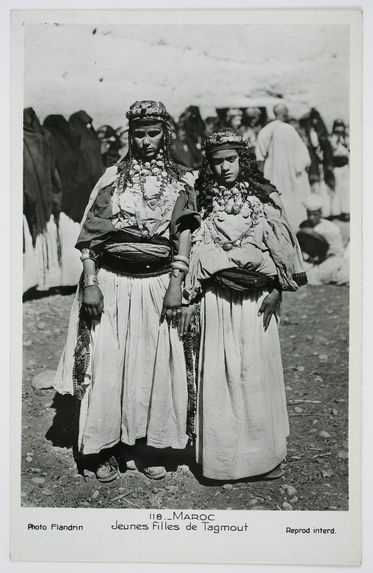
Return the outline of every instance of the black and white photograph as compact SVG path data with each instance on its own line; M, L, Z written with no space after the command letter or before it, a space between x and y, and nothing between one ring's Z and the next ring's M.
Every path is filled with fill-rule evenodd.
M19 508L101 510L152 510L171 514L154 529L171 528L195 512L240 512L248 523L251 515L288 514L299 512L324 512L337 515L351 511L350 393L359 394L360 377L351 378L350 345L350 241L353 231L359 236L360 190L350 179L350 161L360 162L352 133L360 128L360 116L351 117L351 27L359 17L323 17L315 11L285 26L282 19L225 18L212 11L174 18L115 18L107 12L81 19L71 10L69 19L47 11L23 21L22 103L23 125L20 185L12 189L22 207L22 341L21 450L15 464L20 478ZM131 530L122 513L112 518L113 524ZM355 260L359 280L359 254ZM336 533L329 524L326 535Z

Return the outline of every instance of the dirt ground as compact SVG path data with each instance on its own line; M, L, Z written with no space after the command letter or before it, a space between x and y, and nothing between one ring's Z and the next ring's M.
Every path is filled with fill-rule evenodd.
M287 457L284 463L285 476L273 482L246 480L229 483L214 482L203 479L195 466L193 448L167 455L167 476L161 481L148 480L139 470L123 471L119 479L108 484L99 484L92 472L79 473L73 454L75 407L72 398L56 395L54 390L34 390L30 383L34 375L46 369L55 370L64 344L73 294L55 294L24 302L23 370L24 374L23 398L22 501L23 506L52 507L160 508L298 510L347 510L348 504L348 288L331 286L313 287L307 286L292 294L285 295L280 330L290 425Z

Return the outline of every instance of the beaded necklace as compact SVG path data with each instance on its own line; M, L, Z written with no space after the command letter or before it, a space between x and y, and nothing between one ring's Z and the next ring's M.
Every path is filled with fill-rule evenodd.
M218 214L218 219L222 222L225 218L225 214L231 214L236 215L240 214L245 218L252 217L256 210L262 211L260 200L252 194L249 187L249 183L245 182L238 182L235 186L229 189L221 185L220 186L216 185L212 188L213 193L212 210L213 213Z
M115 218L115 226L119 227L136 224L145 238L154 235L158 230L167 220L167 215L173 206L165 195L167 188L167 184L172 183L175 191L178 186L176 179L169 175L165 168L163 156L163 150L160 150L155 158L150 161L145 161L132 159L129 173L130 179L126 181L121 173L117 180L117 189L119 194L127 190L135 196L140 193L145 204L152 210L160 209L161 217L153 226L151 231L145 227L142 218L138 209L135 209L135 214L131 215L120 209ZM151 187L151 196L147 195L147 178L152 180Z
M213 201L213 209L206 219L206 223L210 233L211 238L216 245L227 251L235 247L240 247L244 239L248 237L252 232L259 219L264 216L263 206L259 198L251 193L247 182L239 182L233 187L229 189L223 186L214 186L212 190L214 194ZM240 213L243 218L248 219L248 228L235 241L223 240L219 235L216 228L215 220L222 222L230 215L239 215Z
M166 184L171 182L172 178L166 170L163 155L163 150L160 150L155 158L150 161L145 161L134 159L132 161L129 173L130 177L129 181L125 181L123 175L119 176L118 186L119 192L124 191L125 188L136 190L140 190L144 200L149 207L153 208L157 206L159 200L164 194L166 190ZM151 197L147 197L145 185L147 177L151 177L154 177L154 182L160 191L157 193L153 193Z

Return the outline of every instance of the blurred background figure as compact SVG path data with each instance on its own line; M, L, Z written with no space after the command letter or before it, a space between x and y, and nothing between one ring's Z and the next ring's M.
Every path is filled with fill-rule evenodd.
M51 135L41 124L33 108L24 109L23 123L23 250L23 292L36 286L41 290L46 290L59 284L61 250L58 233L59 216L61 208L62 192L61 183L56 167Z
M231 108L227 110L226 117L226 126L238 131L240 128L242 123L242 119L243 113L241 109L237 108Z
M330 216L339 218L343 221L349 221L350 217L349 192L349 139L346 132L346 125L342 119L336 119L333 123L332 133L330 137L330 142L333 155L333 161L335 184L334 192L331 196Z
M193 141L187 136L184 125L183 123L178 123L176 130L176 138L174 142L174 146L175 154L179 162L192 169L197 169L199 162L200 158L198 153L196 153L196 148Z
M326 126L319 112L314 107L309 112L300 119L300 124L309 153L311 160L311 164L309 168L309 179L311 187L311 191L318 194L321 198L322 202L322 211L323 217L329 217L331 214L331 202L335 187L335 180L333 166L333 153Z
M182 146L187 145L188 149L188 155L191 154L192 160L190 164L185 164L193 169L198 169L202 163L202 154L201 149L205 134L205 124L202 118L198 106L188 106L180 116L177 126L179 137L181 136ZM185 135L181 132L184 131Z
M127 154L129 145L128 140L129 142L129 135L128 126L124 128L120 127L115 130L117 135L119 139L120 149L120 157L124 157Z
M249 147L255 147L256 145L257 137L259 132L263 126L261 118L262 114L261 109L253 107L247 107L243 115L243 120L242 125L240 131L242 135L244 140L248 143Z
M121 146L121 142L120 137L118 133L115 129L108 125L102 125L97 131L97 136L101 143L101 157L104 167L109 167L113 165L119 161L120 155Z
M90 175L87 168L87 163L80 146L81 137L61 114L53 114L46 117L43 126L51 133L54 154L56 161L56 166L61 182L62 191L61 212L59 218L59 237L61 248L61 274L59 286L72 286L77 284L81 271L81 265L78 251L74 248L79 232L81 219L91 191Z
M205 135L204 133L205 138L207 138L215 131L220 128L220 121L218 117L216 116L210 116L205 119Z
M62 205L61 210L70 218L74 221L79 223L81 219L91 191L90 179L85 158L81 150L80 143L80 137L73 128L72 125L61 115L57 114L47 116L43 125L51 133L54 153L56 160L56 164L61 181L62 187Z
M92 189L103 173L104 169L101 157L101 143L92 125L92 119L85 111L81 110L71 115L69 121L76 134L80 137L79 144L80 149L86 163L86 168L90 185Z
M309 284L313 285L328 284L332 283L340 285L349 284L349 243L346 249L343 244L343 238L340 228L333 222L322 217L322 200L320 196L316 194L312 194L307 199L304 204L307 214L307 219L301 223L297 236L306 264L306 270Z
M304 217L304 201L310 193L310 188L306 169L310 166L310 157L306 146L295 129L287 123L288 117L288 108L283 104L277 104L274 108L275 119L269 123L259 132L256 145L256 154L260 169L263 171L265 177L271 181L280 193L287 217L292 226L296 231Z

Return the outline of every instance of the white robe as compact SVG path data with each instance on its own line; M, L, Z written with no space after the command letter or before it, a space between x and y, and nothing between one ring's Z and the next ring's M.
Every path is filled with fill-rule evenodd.
M274 184L281 195L287 216L292 227L296 230L304 217L305 211L303 203L310 191L308 176L306 169L311 163L310 157L306 146L297 132L291 125L278 120L274 120L268 124L259 132L256 147L257 161L264 161L264 176Z

